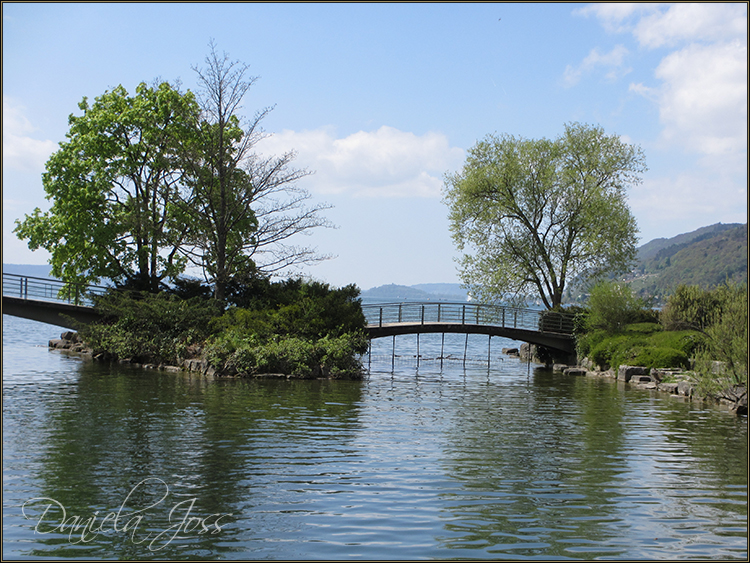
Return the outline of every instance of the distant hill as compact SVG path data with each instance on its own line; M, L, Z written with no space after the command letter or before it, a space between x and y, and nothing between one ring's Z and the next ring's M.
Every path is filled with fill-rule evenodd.
M420 284L409 286L390 284L376 287L362 292L362 298L366 301L370 300L387 301L423 301L434 300L447 301L466 301L468 297L466 291L462 289L459 284L444 284L436 283L434 284Z
M726 224L719 223L709 226L700 228L692 232L681 234L671 238L657 238L643 245L637 249L637 260L644 263L655 258L659 253L670 252L673 254L690 243L709 238L721 232L743 226L744 225L738 223Z
M723 224L719 223L668 239L657 239L646 244L638 249L638 263L632 273L624 278L640 294L662 298L672 293L679 284L697 285L708 288L730 281L741 283L747 283L748 261L748 235L747 224Z

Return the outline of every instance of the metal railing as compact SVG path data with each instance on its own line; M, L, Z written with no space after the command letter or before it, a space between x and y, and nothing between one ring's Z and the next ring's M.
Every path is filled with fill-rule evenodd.
M574 326L572 314L477 303L458 303L438 302L422 303L403 302L383 304L365 304L361 306L369 327L377 327L396 323L411 324L444 323L467 325L493 326L562 334L572 334Z
M3 273L2 287L4 296L17 297L15 298L88 306L94 305L90 295L105 293L109 288L103 286L69 283L53 279L40 278L15 274Z

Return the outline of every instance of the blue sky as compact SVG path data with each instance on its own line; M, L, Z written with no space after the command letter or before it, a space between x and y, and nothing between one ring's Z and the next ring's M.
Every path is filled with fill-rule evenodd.
M14 222L37 207L48 208L40 178L47 158L65 138L68 118L84 95L92 99L121 83L131 94L140 81L180 80L184 89L196 88L194 66L202 66L213 38L219 51L250 65L250 72L259 77L243 104L248 117L263 107L276 106L263 123L270 136L258 149L268 155L295 148L297 166L316 171L299 184L311 193L313 202L333 205L326 215L338 228L318 230L302 241L336 257L303 272L337 286L354 283L364 289L388 283L458 282L442 189L444 173L459 170L469 148L491 132L533 138L555 138L571 120L594 124L643 148L649 168L641 185L631 189L629 200L644 242L689 231L712 223L747 222L747 4L562 4L450 3L446 4L68 3L3 3L3 263L46 263L45 252L32 252L12 234Z

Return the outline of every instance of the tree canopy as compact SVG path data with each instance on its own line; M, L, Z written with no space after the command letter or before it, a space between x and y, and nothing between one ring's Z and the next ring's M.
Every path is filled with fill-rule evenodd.
M88 283L104 277L134 288L157 291L165 279L175 279L190 264L200 267L221 301L231 281L272 274L291 266L313 263L324 258L312 249L289 244L288 239L318 226L330 226L320 213L327 205L306 206L309 194L296 183L310 172L291 167L294 152L269 157L257 154L257 143L266 136L259 124L270 110L266 107L245 123L239 114L243 98L256 79L247 75L248 66L217 55L213 43L204 69L197 68L199 93L182 92L164 81L151 87L142 82L131 97L121 85L107 92L90 105L85 97L79 105L83 116L70 115L67 139L47 162L42 184L52 207L44 213L38 208L15 226L18 238L27 239L30 249L44 248L51 253L52 274L68 282Z
M480 299L521 302L532 297L539 298L548 309L560 306L566 286L573 279L626 271L635 257L637 226L627 204L627 189L641 181L641 175L646 169L644 156L640 148L623 142L617 135L608 135L599 127L575 123L566 125L564 133L555 140L490 135L471 149L462 170L446 176L444 191L453 238L462 255L460 263L462 281Z
M18 222L15 231L20 238L29 240L30 249L45 248L51 255L52 274L68 282L90 282L102 277L152 290L157 289L160 281L183 270L184 260L178 252L184 241L187 225L177 220L175 203L180 197L182 175L178 161L181 143L190 135L190 126L198 117L198 107L192 93L182 94L166 82L151 86L141 83L131 97L122 85L108 91L90 104L86 98L78 105L84 115L69 117L70 129L57 152L47 161L43 181L47 199L53 201L50 210L43 214L38 208L22 222Z

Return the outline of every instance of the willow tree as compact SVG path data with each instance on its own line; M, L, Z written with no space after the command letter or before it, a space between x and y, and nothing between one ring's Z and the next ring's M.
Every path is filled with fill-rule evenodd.
M78 105L84 114L70 117L67 138L47 162L43 180L46 196L52 203L49 211L43 212L38 208L17 223L15 231L19 238L27 239L30 249L45 248L51 255L52 274L68 282L85 283L107 277L118 283L155 291L163 280L181 272L186 262L180 253L189 226L180 220L176 203L180 198L182 174L178 157L181 145L190 135L198 114L198 106L191 93L182 94L166 82L151 87L142 82L131 97L121 85L107 92L90 104L86 98Z
M481 299L520 302L537 297L549 309L561 305L564 292L570 281L626 271L634 260L638 228L627 204L627 189L641 181L641 175L646 169L644 156L640 148L623 142L617 135L606 135L601 128L576 123L566 125L564 133L555 140L490 135L472 148L461 171L446 177L444 191L453 239L463 256L459 259L461 278L472 294Z
M183 163L190 195L183 202L184 221L191 225L190 245L184 249L189 261L203 269L206 279L214 285L216 298L223 300L230 281L249 275L271 274L290 266L311 263L325 258L309 248L289 244L289 238L313 228L329 224L319 213L326 205L306 206L309 194L296 183L310 172L292 167L294 152L268 157L258 154L257 145L266 136L260 124L271 110L267 108L256 113L253 118L244 121L240 115L243 99L258 77L248 76L248 65L228 59L228 55L218 56L212 43L205 68L195 68L199 83L198 98L201 109L200 123L195 128L196 134L184 148Z

